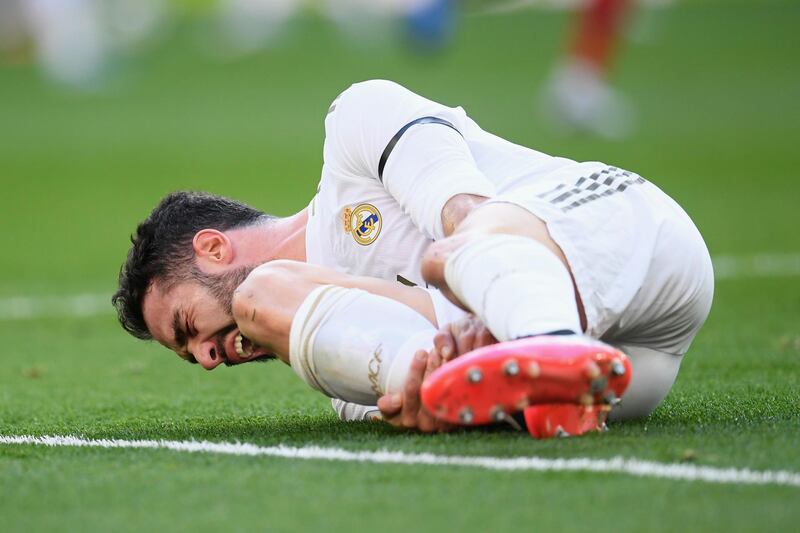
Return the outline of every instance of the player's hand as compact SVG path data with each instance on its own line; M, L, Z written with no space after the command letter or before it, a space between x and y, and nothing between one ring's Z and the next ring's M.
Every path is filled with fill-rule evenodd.
M412 361L403 392L383 396L377 402L385 421L396 427L417 429L423 432L446 431L453 429L453 426L437 419L425 410L421 403L420 396L421 385L426 377L444 363L460 355L481 347L498 342L480 320L471 314L462 319L443 326L434 338L434 348L429 352L419 350Z
M411 364L402 393L386 394L379 399L377 404L386 422L396 427L418 430L425 433L450 431L455 426L437 419L422 406L420 398L420 391L422 383L426 377L442 364L442 358L434 347L430 353L424 350L420 350L416 352Z
M484 346L494 344L498 342L480 319L473 315L468 315L460 320L444 325L434 337L434 351L441 355L442 363L449 361L458 356Z

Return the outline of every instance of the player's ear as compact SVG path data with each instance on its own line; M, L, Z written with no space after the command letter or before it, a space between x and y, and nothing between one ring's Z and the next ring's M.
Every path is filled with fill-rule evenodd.
M230 240L226 234L214 229L203 229L195 234L192 245L196 256L199 263L205 263L214 266L226 265L232 262L233 258L233 248Z

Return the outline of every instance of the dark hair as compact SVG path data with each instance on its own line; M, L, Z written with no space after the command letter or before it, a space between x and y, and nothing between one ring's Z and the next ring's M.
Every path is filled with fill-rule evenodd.
M219 196L198 192L180 191L166 195L145 220L139 224L131 239L132 245L119 274L119 288L112 298L112 303L117 311L119 321L123 328L134 336L141 339L153 339L144 319L142 308L142 300L152 282L157 281L168 287L173 283L192 278L198 274L194 262L194 251L191 243L196 233L203 229L229 230L250 225L272 217L240 202Z

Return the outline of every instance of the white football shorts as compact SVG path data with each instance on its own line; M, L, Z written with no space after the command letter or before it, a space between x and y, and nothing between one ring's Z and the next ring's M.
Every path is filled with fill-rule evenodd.
M614 418L632 418L648 414L660 403L674 383L682 358L709 313L713 296L714 280L710 256L701 235L685 211L659 188L634 173L599 163L582 163L552 173L533 184L502 193L490 201L513 203L531 212L546 223L552 238L561 248L569 264L586 312L587 334L620 348L632 359L633 379L620 408L613 411Z
M657 187L636 174L600 163L581 163L558 170L524 186L501 192L489 202L516 204L544 220L552 237L565 254L583 303L587 319L587 334L617 347L629 356L632 366L632 380L620 406L612 411L611 418L616 420L643 417L653 411L669 392L677 376L683 356L708 315L712 303L714 282L712 265L706 245L694 224L681 207ZM351 405L339 400L332 400L337 412L343 420L364 420L377 416L376 407Z

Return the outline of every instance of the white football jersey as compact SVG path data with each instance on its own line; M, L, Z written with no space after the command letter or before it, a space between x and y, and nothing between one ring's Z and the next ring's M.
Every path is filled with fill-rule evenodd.
M350 274L367 276L425 286L420 274L421 258L430 241L443 238L441 211L446 202L456 194L467 193L490 197L536 181L538 177L577 163L568 159L554 157L512 143L482 130L460 107L451 108L426 99L391 81L374 80L352 85L332 103L325 122L324 164L317 194L310 203L306 239L307 261ZM431 289L439 321L449 321L464 314Z
M709 312L713 291L713 272L706 245L688 215L662 191L636 174L596 162L580 163L519 146L482 130L461 108L451 108L421 97L390 81L369 81L351 86L334 101L327 115L323 170L318 190L308 209L306 244L307 262L323 265L348 274L374 277L424 286L420 271L422 254L433 240L444 238L440 212L447 201L458 193L474 194L520 205L546 222L551 236L563 250L585 308L588 335L625 347L634 356L638 346L671 356L684 354ZM434 289L429 289L439 324L449 323L465 314ZM342 419L366 419L374 416L374 407L356 406L335 399L333 403Z

